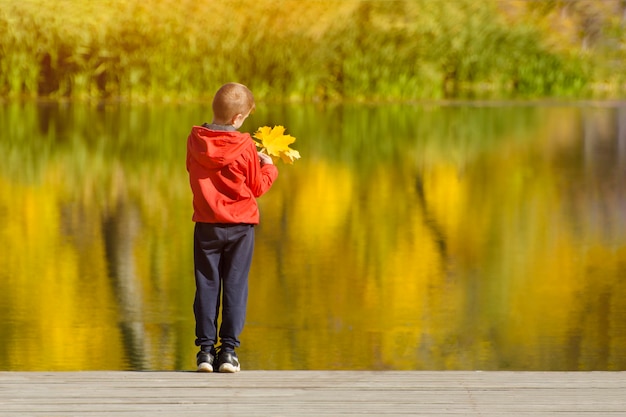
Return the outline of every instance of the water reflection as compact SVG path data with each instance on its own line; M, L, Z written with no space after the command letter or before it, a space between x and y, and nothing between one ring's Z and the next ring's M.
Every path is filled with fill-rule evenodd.
M133 369L145 369L144 359L147 351L146 346L145 327L142 316L144 310L143 293L135 269L135 257L134 250L138 233L141 226L137 210L126 199L120 199L115 208L105 215L103 222L103 231L105 247L105 252L108 268L108 274L112 282L119 311L120 321L119 325L122 332L122 338L125 354L129 361L129 366Z
M262 215L251 278L249 315L240 353L245 369L431 369L626 370L626 308L621 301L626 293L626 105L605 104L511 105L261 106L244 128L282 124L298 139L295 146L304 157L293 166L280 165L280 176L272 191L260 199ZM193 369L195 352L192 308L191 207L184 162L184 142L190 126L210 119L210 106L148 106L9 103L0 106L0 151L5 160L0 166L0 234L4 249L0 257L0 370L136 369Z

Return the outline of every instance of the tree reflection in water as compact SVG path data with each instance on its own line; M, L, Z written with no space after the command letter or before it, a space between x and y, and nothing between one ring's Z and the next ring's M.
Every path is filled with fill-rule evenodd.
M302 158L292 166L280 165L280 176L270 193L260 199L261 216L251 277L248 324L242 336L241 356L246 369L450 369L625 370L626 283L626 107L614 104L447 104L417 105L315 105L261 106L243 128L252 132L259 126L283 124L296 138ZM0 105L0 154L0 235L5 248L0 257L0 370L134 369L193 369L194 362L191 198L184 168L185 140L190 127L210 119L208 105L165 106L8 103ZM33 360L44 346L46 362Z

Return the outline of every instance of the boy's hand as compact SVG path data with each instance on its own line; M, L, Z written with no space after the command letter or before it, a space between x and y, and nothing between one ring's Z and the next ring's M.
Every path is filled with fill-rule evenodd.
M266 165L266 164L273 165L273 163L272 159L269 155L259 152L258 153L258 154L260 161L261 166Z

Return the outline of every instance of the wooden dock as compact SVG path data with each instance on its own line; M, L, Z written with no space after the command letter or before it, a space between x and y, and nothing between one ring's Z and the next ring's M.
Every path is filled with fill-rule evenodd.
M564 372L380 371L243 371L237 374L200 374L193 372L148 372L91 371L87 372L0 372L0 417L101 416L131 417L171 416L175 417L196 416L364 416L601 416L605 417L626 416L626 372Z

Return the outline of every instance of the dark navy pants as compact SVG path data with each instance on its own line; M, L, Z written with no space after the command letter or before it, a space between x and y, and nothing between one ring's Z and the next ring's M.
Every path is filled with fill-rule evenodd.
M239 337L244 327L246 313L248 290L248 278L254 246L254 226L249 224L220 224L196 223L194 231L194 257L196 292L194 302L194 311L196 322L196 345L208 348L217 344L218 319L221 305L222 309L221 324L219 328L220 345L234 348L240 345Z

